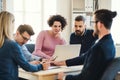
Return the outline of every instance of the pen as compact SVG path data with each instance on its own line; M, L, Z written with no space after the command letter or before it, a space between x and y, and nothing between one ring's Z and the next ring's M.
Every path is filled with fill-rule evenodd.
M55 58L54 57L52 61L56 60L56 59L58 56L55 57Z

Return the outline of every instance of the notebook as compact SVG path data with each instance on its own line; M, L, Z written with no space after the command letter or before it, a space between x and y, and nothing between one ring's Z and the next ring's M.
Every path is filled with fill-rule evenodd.
M79 56L80 51L81 47L80 43L79 45L75 44L73 45L56 45L55 50L53 57L56 58L55 61L59 61L68 59L73 58Z

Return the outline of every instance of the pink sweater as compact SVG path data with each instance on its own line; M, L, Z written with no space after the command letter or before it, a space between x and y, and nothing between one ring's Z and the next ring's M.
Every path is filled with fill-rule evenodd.
M34 52L33 53L34 55L49 59L51 58L54 53L55 47L57 45L62 45L66 44L65 40L61 38L56 38L52 36L48 33L48 30L43 30L45 31L41 31L38 36L36 41L35 48Z

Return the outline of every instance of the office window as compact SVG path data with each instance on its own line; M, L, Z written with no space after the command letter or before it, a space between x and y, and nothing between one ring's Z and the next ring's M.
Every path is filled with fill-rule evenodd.
M0 11L4 10L3 9L3 2L4 1L0 0Z
M47 23L48 18L52 15L56 14L56 1L58 0L44 0L43 11L44 12L43 15L44 13L43 20L43 25L44 23L43 27L44 25L43 29L49 29L49 27Z
M111 31L113 38L115 42L115 44L120 44L120 29L119 31L120 23L120 8L118 7L120 4L119 5L119 0L114 0L116 1L112 0L111 4L112 2L112 11L117 11L117 16L114 18Z
M49 29L48 24L47 26L47 21L50 15L56 14L56 0L14 0L13 5L14 3L14 10L15 20L16 18L15 23L15 32L17 28L20 24L28 24L32 26L35 32L35 35L30 38L32 38L32 42L35 42L37 36L40 31L45 29ZM51 3L53 4L50 4Z

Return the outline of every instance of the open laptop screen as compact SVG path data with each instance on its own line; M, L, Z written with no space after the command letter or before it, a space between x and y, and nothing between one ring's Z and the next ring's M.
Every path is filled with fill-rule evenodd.
M81 45L80 44L78 45L77 44L74 44L74 45L56 45L55 50L53 57L56 57L56 59L55 59L56 61L64 60L72 58L79 56L80 50L81 49ZM56 56L57 56L57 57Z

